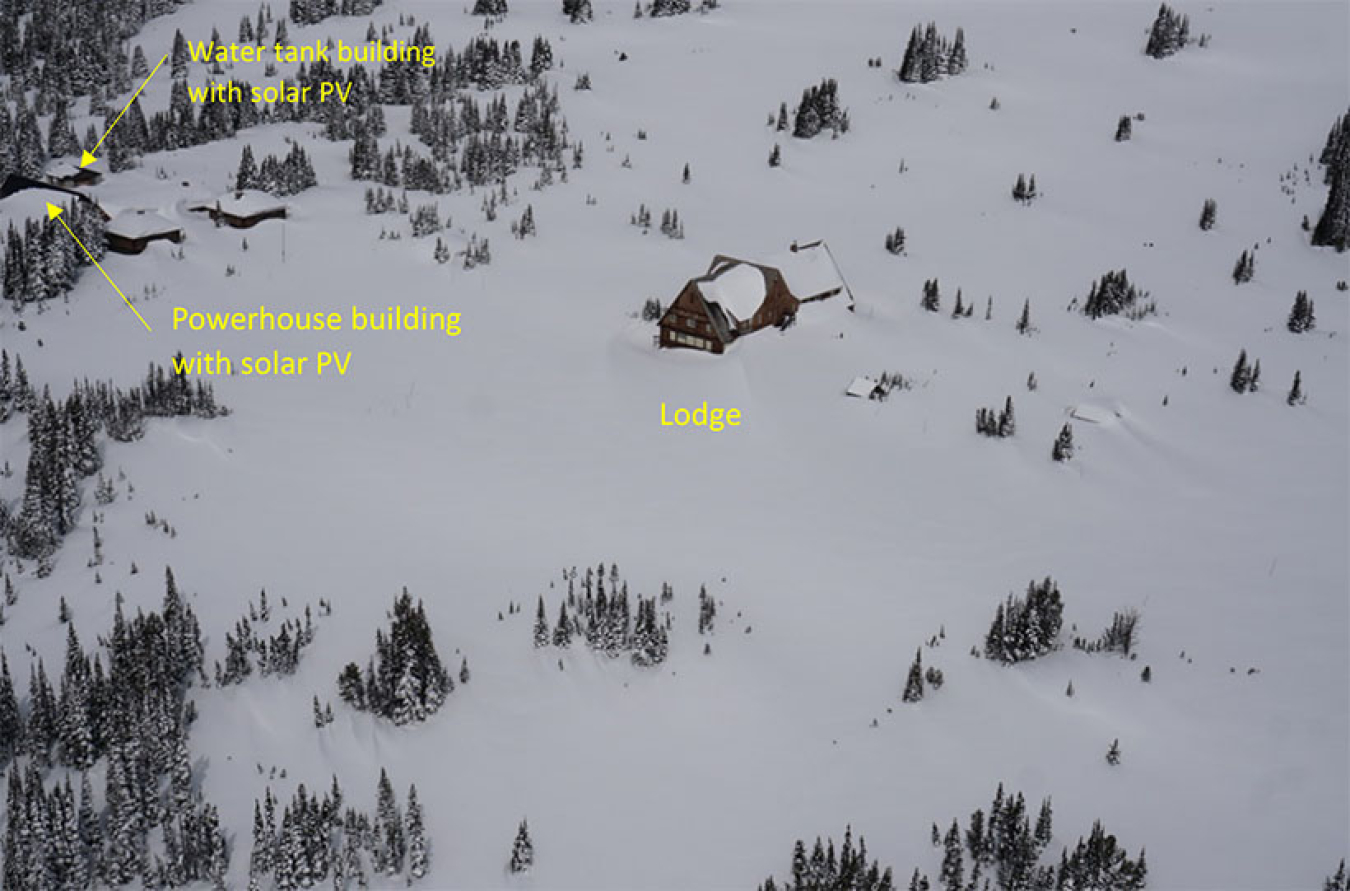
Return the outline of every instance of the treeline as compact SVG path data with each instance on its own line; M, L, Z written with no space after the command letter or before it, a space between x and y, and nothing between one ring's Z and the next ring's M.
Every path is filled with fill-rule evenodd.
M36 395L17 356L12 375L7 352L0 351L0 421L15 412L27 414L29 450L21 508L12 518L0 504L0 531L16 556L39 559L50 556L73 527L81 500L79 481L96 473L102 465L97 436L101 432L118 441L131 441L143 435L145 417L194 416L212 418L228 412L216 403L211 386L200 379L191 384L186 375L166 371L164 367L152 363L142 384L124 391L108 382L78 382L65 400L53 400L46 388L40 398Z

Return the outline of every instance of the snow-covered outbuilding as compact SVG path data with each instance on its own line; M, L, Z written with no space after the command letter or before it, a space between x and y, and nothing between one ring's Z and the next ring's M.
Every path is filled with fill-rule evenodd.
M202 202L190 207L192 211L207 212L214 221L221 222L234 228L250 228L265 220L274 219L285 219L287 215L287 205L265 192L254 190L243 190L223 194L211 202Z
M864 376L854 378L846 390L846 396L869 399L883 399L886 394L886 389L881 382Z
M659 321L660 346L699 349L720 354L736 338L771 325L781 325L793 318L802 304L846 293L851 308L852 296L823 240L804 245L793 244L787 253L763 263L717 254L706 273L688 281Z
M150 242L158 240L167 240L174 243L182 242L184 235L182 228L155 211L146 209L126 209L113 216L106 224L105 236L108 249L122 254L138 254L144 251Z
M66 159L58 159L53 161L45 168L44 175L46 181L54 185L66 188L95 185L102 181L102 173L93 166L80 167Z

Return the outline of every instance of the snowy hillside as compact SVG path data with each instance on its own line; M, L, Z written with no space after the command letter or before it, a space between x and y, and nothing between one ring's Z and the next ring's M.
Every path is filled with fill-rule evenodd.
M0 222L52 233L24 276L5 270L0 346L22 364L37 400L0 391L0 570L11 586L0 637L24 731L8 738L0 683L0 768L10 776L10 808L0 816L6 887L84 887L41 866L61 832L13 800L32 778L92 788L88 883L143 885L169 860L154 798L215 806L230 889L249 886L255 807L272 790L278 826L299 785L374 815L382 769L404 811L414 783L426 828L429 888L753 888L768 878L791 886L793 842L854 836L903 889L916 870L942 888L933 832L988 806L997 789L1053 804L1054 826L1038 862L1052 868L1100 821L1160 889L1314 889L1350 854L1350 291L1350 254L1309 243L1328 198L1327 132L1350 108L1350 12L1343 2L1181 2L1192 40L1166 59L1145 55L1155 3L723 1L704 13L635 18L631 2L593 0L593 20L571 24L556 0L512 0L504 17L470 15L471 4L388 0L368 13L287 21L291 44L410 40L425 27L439 60L401 87L369 62L360 113L334 105L157 147L134 142L190 85L303 80L300 64L165 62L98 152L102 182L77 188L107 211L152 210L183 235L82 266L70 292L35 300L32 283L81 255L45 206L79 198L30 188L0 200ZM199 624L203 669L151 673L119 703L156 699L169 723L137 744L184 733L190 777L144 768L145 808L117 802L110 729L82 765L29 686L39 660L58 698L70 634L111 673L117 593L126 622L164 606L166 566ZM801 304L793 323L735 337L723 354L660 348L643 302L668 306L719 255L761 261L823 238L851 294ZM178 353L230 356L233 374L194 375L229 412L215 418L146 393L142 436L99 429L89 474L27 486L44 387L60 401L82 380L130 389ZM126 90L53 85L16 52L2 64L11 167L24 171L24 114L47 136L61 100L83 151L148 75L125 72ZM235 42L242 17L277 28L286 6L196 0L127 26L123 50L156 65L183 38ZM406 614L388 654L398 708L344 701L337 678L349 662L365 673L404 589L418 602L452 691L403 697L425 638ZM438 107L484 107L505 96L505 137L534 142L509 177L470 182L471 133L435 146L422 119ZM1063 625L1037 656L1004 665L987 636L999 606L1050 576L1062 597ZM433 81L477 37L552 49L552 66L488 89ZM232 200L245 145L260 165L301 148L318 185L275 197L287 216L236 230L223 215L267 208L262 194ZM945 40L962 28L968 68L924 84L898 79L911 30L933 21ZM301 637L308 606L313 640L231 684L215 673L249 611L253 635ZM190 331L188 313L253 313L341 313L342 331ZM802 91L833 78L847 123L804 140L791 133ZM459 331L351 331L350 316L395 308L459 314ZM1141 292L1135 311L1091 317L1082 310L1102 276L1123 269ZM4 34L65 16L72 36L86 27L64 1L10 2ZM611 565L627 594L617 643L582 588L595 568L612 597ZM379 838L354 854L371 887L405 887L413 862L379 871ZM1081 649L1130 610L1139 617L1129 654ZM724 431L661 422L702 403L741 413ZM901 701L915 651L943 677L917 702ZM242 359L310 356L301 375L244 375ZM72 492L47 548L19 524ZM1012 402L1016 429L980 436L975 413ZM880 401L844 395L855 377L903 377ZM409 186L405 146L441 175L437 192ZM1241 351L1260 366L1259 385L1239 394L1232 373ZM1287 323L1299 291L1315 305L1315 326L1295 334ZM557 91L557 109L518 128L517 109ZM534 846L529 869L507 868L522 820ZM570 647L553 642L563 603L582 620ZM371 179L352 178L367 139L378 140ZM1052 461L1052 445L1068 424L1072 458ZM1035 176L1035 199L1013 200L1018 175ZM1243 252L1255 257L1250 281L1234 283ZM1207 198L1218 207L1212 229L1197 225ZM1019 886L985 865L990 888ZM62 43L30 51L54 66ZM549 634L534 640L541 597ZM535 234L514 238L528 207ZM319 352L345 360L316 373ZM904 251L883 247L900 226Z

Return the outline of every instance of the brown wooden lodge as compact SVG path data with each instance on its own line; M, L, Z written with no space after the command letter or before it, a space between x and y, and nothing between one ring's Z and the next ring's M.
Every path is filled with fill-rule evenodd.
M793 244L789 253L776 260L759 263L718 254L706 273L687 282L659 321L659 343L661 347L699 349L720 355L735 339L771 325L782 326L794 318L801 305L845 293L852 309L852 296L823 240L804 245Z

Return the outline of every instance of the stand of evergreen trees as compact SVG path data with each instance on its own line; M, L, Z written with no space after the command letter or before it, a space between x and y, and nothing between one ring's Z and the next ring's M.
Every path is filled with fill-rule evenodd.
M1012 191L1012 197L1020 203L1031 204L1039 195L1036 183L1035 175L1031 173L1029 181L1024 174L1019 173Z
M1016 431L1016 425L1014 408L1010 395L1005 400L1005 406L1000 412L990 408L977 408L975 423L977 433L987 437L1002 438L1013 436Z
M984 642L983 656L1007 664L1013 664L1043 656L1056 648L1062 624L1063 603L1058 587L1052 579L1048 577L1040 582L1030 582L1024 596L1019 597L1009 594L1005 602L999 605Z
M202 679L203 646L197 617L177 589L172 570L166 569L162 610L125 619L121 594L116 597L112 629L99 637L101 649L85 652L73 623L68 626L65 663L56 692L40 659L31 667L28 699L20 703L15 694L6 658L0 653L0 765L9 764L2 879L4 888L82 888L94 884L121 885L136 881L148 887L177 887L204 882L223 890L230 851L215 808L202 799L185 740L195 712L186 695L194 677ZM80 774L78 804L69 773L48 789L46 772L55 765ZM96 798L89 774L101 767L104 780L103 799Z
M562 11L569 19L572 24L590 22L593 17L593 12L591 0L562 0Z
M849 118L846 110L842 109L839 102L837 80L826 77L819 85L806 88L799 103L792 113L793 124L792 135L797 138L810 139L827 129L836 135L849 131Z
M1130 318L1138 318L1155 311L1155 305L1148 299L1148 292L1142 291L1129 281L1126 269L1104 273L1100 279L1092 284L1090 291L1082 306L1082 312L1093 319L1108 315L1124 314Z
M1077 636L1073 642L1074 648L1089 653L1114 652L1127 657L1132 657L1138 641L1138 631L1139 613L1133 609L1114 612L1111 624L1106 628L1096 641L1089 641Z
M1058 867L1040 864L1040 858L1054 837L1051 799L1043 799L1034 821L1022 793L1006 796L1001 782L987 813L981 808L972 813L963 832L958 821L954 819L944 835L933 825L933 843L943 851L937 887L945 891L985 888L1000 891L1071 891L1076 888L1097 891L1139 891L1146 886L1147 868L1143 850L1135 860L1096 821L1087 839L1080 839L1072 851L1064 847ZM911 887L930 887L927 878L916 872Z
M342 700L358 710L370 711L398 725L424 721L438 710L454 687L454 683L437 654L422 602L414 602L405 588L394 602L389 631L376 630L376 652L363 673L356 663L349 663L338 676L338 689Z
M645 667L659 665L667 658L669 650L669 630L673 621L668 611L658 611L657 598L636 597L636 615L633 614L626 581L622 580L616 563L610 566L606 590L606 566L602 563L593 569L589 565L578 586L578 569L574 567L564 573L568 586L567 596L560 605L555 627L550 628L543 596L539 597L533 629L535 647L569 647L574 639L580 639L592 650L610 657L616 657L627 653L634 664ZM715 609L705 591L700 594L699 633L711 632Z
M1333 125L1319 160L1326 168L1325 178L1330 187L1326 203L1312 236L1312 245L1334 247L1338 252L1346 250L1350 245L1350 111Z
M837 852L832 837L825 843L818 836L808 856L805 843L799 838L794 845L790 877L780 884L771 876L758 886L758 891L857 891L892 891L895 887L890 866L882 869L877 859L868 862L865 839L860 836L855 847L850 827L846 827L844 838Z
M369 884L386 885L394 877L403 876L407 885L425 877L430 867L430 847L425 831L424 816L415 785L409 787L406 809L401 809L386 771L380 770L374 816L349 806L335 776L321 799L300 784L278 818L278 801L268 786L261 802L255 799L249 873L249 889L297 889L328 882L337 891L351 887L364 888Z
M80 480L96 473L102 465L97 438L100 431L119 441L129 441L142 435L145 417L188 415L214 417L227 412L216 404L211 388L199 379L195 386L188 383L186 375L166 373L164 367L152 364L143 385L124 392L108 383L79 382L65 400L53 400L46 388L40 398L34 392L17 354L12 376L7 352L0 351L0 422L17 412L27 414L30 447L21 508L11 519L0 512L0 531L15 556L42 559L55 552L63 537L74 528L81 499Z
M71 0L45 0L39 4L25 0L8 0L0 6L0 75L17 76L27 90L35 90L33 114L45 114L76 97L89 96L101 107L108 97L133 90L132 57L127 50L127 41L138 33L146 21L174 12L184 0L115 0L91 4ZM17 148L0 122L0 170L14 170L28 174L41 171L12 163L15 158L7 153ZM20 116L24 115L23 94L19 92ZM36 121L23 129L35 130Z
M314 24L335 15L353 16L362 15L369 15L381 4L382 0L289 0L288 17L293 23L300 25Z
M256 609L250 601L249 614L237 621L233 631L227 631L225 636L226 656L224 665L217 661L214 668L214 675L217 686L226 686L241 682L253 673L255 665L260 675L266 677L271 675L288 676L295 672L305 647L312 643L315 633L311 610L305 606L303 623L299 618L284 619L275 633L265 636L253 626L268 624L271 615L265 589L261 594L261 609Z
M953 41L949 41L938 33L935 23L931 22L924 28L916 25L912 31L897 75L900 81L908 83L929 83L946 76L955 76L964 73L968 66L968 61L963 28L957 27Z
M16 311L28 304L60 297L72 290L82 269L92 264L89 258L78 246L58 219L25 219L22 232L10 221L0 259L0 298L8 301ZM63 220L96 259L103 258L105 241L105 219L92 202L75 200L64 206Z
M1189 18L1175 11L1164 2L1160 7L1150 30L1149 38L1145 50L1145 54L1157 59L1162 59L1174 54L1185 47L1189 39Z
M259 165L255 162L251 146L247 145L243 147L235 181L235 189L240 190L256 189L282 197L297 194L307 189L317 186L317 178L307 154L298 143L293 143L284 160L268 154Z

